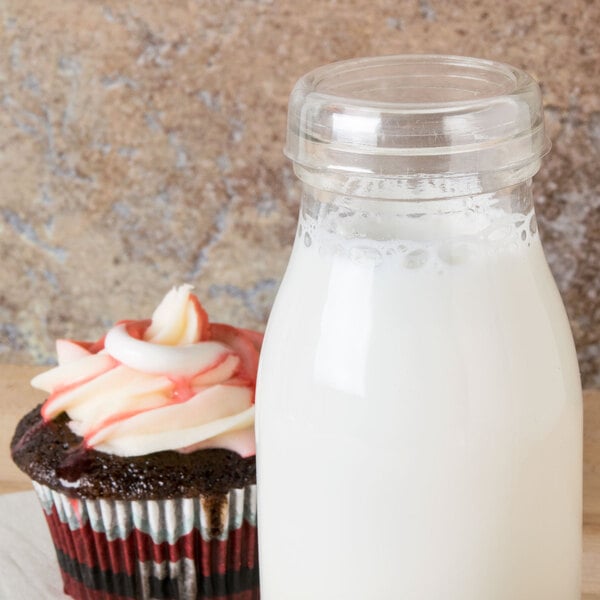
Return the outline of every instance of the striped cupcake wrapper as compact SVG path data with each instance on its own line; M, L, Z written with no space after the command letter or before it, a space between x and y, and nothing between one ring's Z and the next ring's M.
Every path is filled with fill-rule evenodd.
M34 481L34 487L41 502L55 547L66 593L79 600L160 600L259 600L256 516L256 485L231 490L227 494L165 500L131 501L70 498Z

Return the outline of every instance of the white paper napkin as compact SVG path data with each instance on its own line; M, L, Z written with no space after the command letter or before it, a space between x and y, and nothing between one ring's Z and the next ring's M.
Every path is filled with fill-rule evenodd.
M71 598L64 594L60 573L53 546L41 507L34 492L34 491L0 495L0 600L63 600Z

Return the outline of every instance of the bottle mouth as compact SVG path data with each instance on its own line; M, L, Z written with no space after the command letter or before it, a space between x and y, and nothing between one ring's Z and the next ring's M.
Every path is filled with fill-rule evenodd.
M393 197L402 189L430 188L430 193L449 195L479 183L477 192L498 186L500 177L509 185L529 178L539 169L540 159L549 149L550 145L544 131L542 100L539 86L526 72L502 63L464 57L432 55L407 55L365 58L334 63L312 71L298 81L290 97L285 154L294 161L297 174L304 179L324 178L337 182L330 184L338 188L345 174L353 180L353 188L391 187Z

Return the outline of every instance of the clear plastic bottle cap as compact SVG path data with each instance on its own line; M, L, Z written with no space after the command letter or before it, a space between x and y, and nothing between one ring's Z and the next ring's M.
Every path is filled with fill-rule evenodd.
M286 155L294 161L295 170L300 178L319 188L361 196L399 198L433 198L491 191L529 179L539 169L541 157L549 151L550 143L545 134L541 93L538 84L525 72L505 64L467 57L428 55L408 55L356 59L326 65L303 76L294 87L289 104Z

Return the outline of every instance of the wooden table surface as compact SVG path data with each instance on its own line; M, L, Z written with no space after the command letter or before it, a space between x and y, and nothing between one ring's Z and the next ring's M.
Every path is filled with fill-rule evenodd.
M584 396L584 486L583 531L584 537L583 550L584 554L583 565L583 600L600 600L600 391L587 391ZM0 494L31 489L30 481L10 461L9 444L18 419L44 398L43 393L33 390L29 385L30 378L42 369L40 367L0 365L0 409L3 417L0 421L0 461Z

